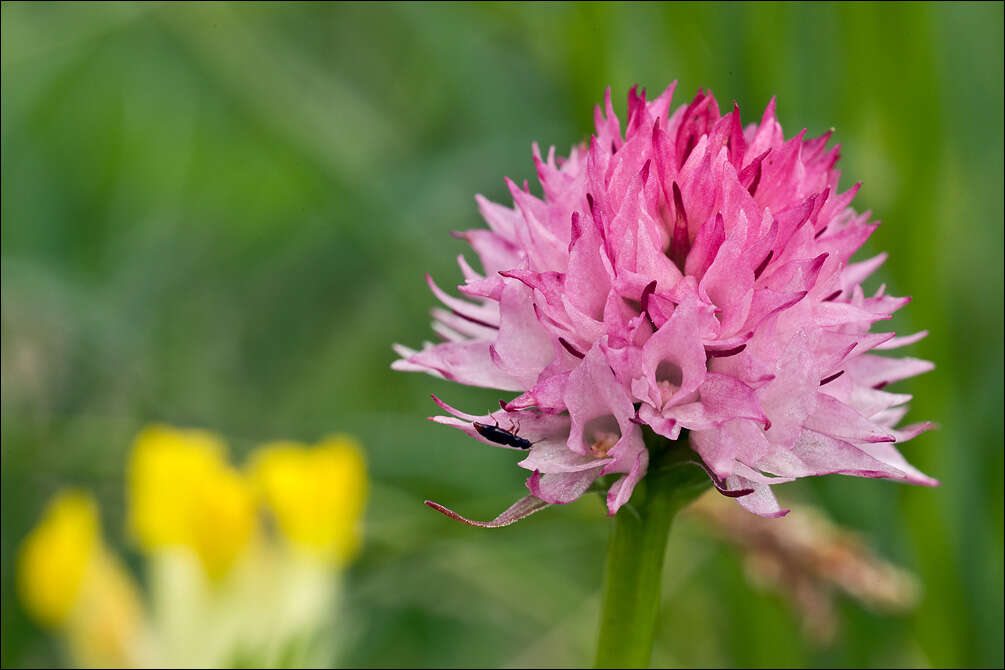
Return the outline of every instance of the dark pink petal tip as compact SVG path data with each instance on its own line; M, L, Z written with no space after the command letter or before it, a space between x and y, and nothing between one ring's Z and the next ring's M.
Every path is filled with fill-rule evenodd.
M824 386L830 382L835 380L840 377L844 374L844 369L826 377L819 382L819 386Z
M755 490L752 488L747 488L735 490L729 490L716 485L715 487L718 492L724 496L733 498L737 498L752 494Z
M706 474L710 479L717 492L727 497L738 498L746 496L754 493L754 488L747 488L732 490L728 489L724 482L701 460L690 460L689 462L699 466Z
M559 337L558 340L565 350L575 357L579 359L585 358L585 355L568 342L565 338Z
M732 348L721 350L712 349L706 346L705 348L707 356L715 358L723 358L733 356L738 354L745 350L747 346L745 343Z

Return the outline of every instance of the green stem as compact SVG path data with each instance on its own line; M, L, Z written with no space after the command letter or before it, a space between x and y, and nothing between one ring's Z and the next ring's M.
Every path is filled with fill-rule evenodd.
M649 434L647 438L651 456L650 471L636 489L629 504L625 505L612 520L612 528L605 569L605 582L595 667L641 668L649 665L660 602L662 570L670 527L675 514L708 487L708 479L698 468L685 464L691 449L679 443L671 448L668 440Z

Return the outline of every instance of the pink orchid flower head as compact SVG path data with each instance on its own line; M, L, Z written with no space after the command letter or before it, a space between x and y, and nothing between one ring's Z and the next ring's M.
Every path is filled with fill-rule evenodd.
M933 364L913 358L890 358L876 353L917 342L926 332L900 337L871 328L910 301L879 291L867 297L860 284L885 261L885 253L856 263L849 260L878 225L849 207L860 185L839 192L838 148L827 148L831 133L808 140L804 131L786 141L771 101L758 124L742 125L738 105L724 115L709 91L670 113L674 83L654 101L632 88L623 132L608 95L595 112L595 134L563 159L532 149L543 198L508 180L513 208L475 197L488 228L459 233L479 257L481 273L459 256L464 281L456 298L426 279L443 306L433 310L433 328L443 341L417 351L398 345L394 370L420 371L468 385L500 389L517 395L492 413L472 416L434 398L447 415L432 418L489 445L525 451L528 494L490 523L473 522L433 502L429 505L467 524L492 527L509 524L548 505L573 502L604 476L610 515L627 502L650 464L644 430L675 441L688 434L688 445L717 488L759 516L783 516L770 486L803 477L836 473L930 485L937 483L908 464L896 447L932 426L928 422L897 428L911 396L885 391L886 384L930 370Z

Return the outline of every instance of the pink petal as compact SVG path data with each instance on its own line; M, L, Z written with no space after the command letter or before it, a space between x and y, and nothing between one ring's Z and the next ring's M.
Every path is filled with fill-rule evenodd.
M635 413L631 398L617 382L599 344L591 348L582 362L570 375L565 394L565 401L570 417L569 449L582 454L589 454L596 436L585 433L590 423L605 417L612 417L620 430L619 443L638 428L631 420Z
M598 467L593 469L545 474L536 471L527 479L527 486L533 495L551 504L568 504L579 498L600 475L602 469Z
M614 515L630 498L636 486L646 471L648 463L648 452L643 448L637 451L632 467L628 474L616 481L609 490L606 500L610 516Z
M919 483L913 470L907 470L877 459L864 450L842 440L806 429L800 436L796 443L789 450L779 450L770 457L761 461L758 466L777 475L794 478L832 474L844 474L862 477L881 478L909 481Z
M429 345L419 352L413 354L403 361L397 361L392 365L392 369L429 371L461 384L514 391L524 390L522 384L512 376L498 369L494 364L489 350L490 343L482 341L467 341L465 342L450 342L437 345Z
M847 367L849 375L859 383L865 386L876 388L897 381L924 373L934 369L934 364L928 361L908 357L896 359L888 358L872 355L864 355L853 361L850 361Z
M568 472L576 472L593 469L611 462L614 458L597 458L580 454L569 449L564 440L542 442L533 446L528 457L518 464L528 470L535 470L545 474Z
M895 442L894 435L882 427L867 419L852 408L829 395L822 393L817 393L813 412L806 419L803 424L808 429L834 437L854 442Z
M771 428L767 432L768 439L778 444L792 444L801 430L803 423L813 410L816 402L816 395L820 377L816 371L810 348L809 335L804 332L791 340L774 371L774 379L757 391L758 399L771 424Z
M770 480L742 464L738 463L735 468L738 473L725 480L729 490L753 489L752 493L736 498L737 502L746 509L760 516L771 518L777 518L787 515L790 510L780 508L769 484ZM783 483L790 480L780 479L774 483Z
M489 327L497 327L499 322L499 315L498 308L495 304L489 303L478 305L450 296L437 286L430 275L426 275L427 284L438 299L455 313L476 323Z
M539 499L531 494L522 498L490 522L484 522L474 521L462 516L440 504L427 500L424 504L455 520L471 526L486 528L496 528L510 525L550 505L544 501Z
M491 349L491 360L505 373L518 380L525 390L533 387L542 369L552 361L554 352L551 338L538 319L534 309L533 294L528 287L516 282L509 282L504 289L500 305L500 322L499 333Z
M680 304L669 319L643 346L643 373L649 389L644 397L632 389L638 399L660 407L664 404L663 388L670 389L674 397L685 397L697 390L706 375L706 354L700 339L693 335L708 332L711 317L710 310L693 298Z

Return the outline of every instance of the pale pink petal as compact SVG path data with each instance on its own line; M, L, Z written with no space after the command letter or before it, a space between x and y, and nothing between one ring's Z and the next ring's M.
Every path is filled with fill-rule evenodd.
M433 372L445 378L462 384L515 391L523 390L523 385L513 376L497 368L490 353L490 343L486 341L469 341L465 342L450 342L437 345L430 345L405 359L403 364L398 362L391 366L398 365L398 369L402 369L401 365L408 365L410 370L421 370Z
M824 393L817 393L813 411L802 424L808 429L834 437L854 442L892 442L897 441L892 433L866 418L851 407Z
M905 474L906 481L915 484L929 486L938 486L939 482L921 472L909 464L894 446L889 443L873 443L859 445L859 448L877 460L896 468Z
M537 470L543 474L567 472L574 472L593 469L611 462L614 458L596 458L592 455L587 456L571 451L567 446L564 440L555 440L542 442L533 446L528 457L518 464L528 470Z
M646 396L636 395L638 399L660 407L673 397L685 397L695 392L704 380L706 372L706 354L700 338L700 334L708 332L711 310L693 298L680 304L669 319L643 346L643 373L648 386Z
M806 332L792 338L774 371L774 378L758 390L758 400L772 427L767 432L769 440L778 444L792 444L801 431L803 423L812 412L816 403L816 394L820 378L813 360L810 337Z
M875 349L882 350L890 350L903 347L917 342L923 339L929 334L927 330L923 330L908 336L898 337L893 338L875 347Z
M780 507L770 487L771 480L761 475L743 464L739 463L735 466L738 474L731 476L726 480L727 488L731 490L753 489L752 493L736 498L737 502L747 510L764 517L775 518L785 516L790 511ZM791 479L778 478L775 483L783 483Z
M498 329L485 326L459 316L456 314L440 308L434 308L431 312L435 320L457 332L474 339L487 340L495 339Z
M629 499L634 489L646 471L648 463L648 452L643 448L637 450L631 469L625 476L617 480L610 488L606 499L609 515L614 515Z
M571 450L579 454L596 454L597 444L609 442L612 435L617 441L604 448L602 455L617 449L631 440L640 438L639 427L632 422L635 412L631 399L617 382L599 343L587 353L581 365L570 374L565 395L565 403L569 410L570 426L568 445Z
M536 471L527 479L527 486L533 495L551 504L568 504L579 498L600 475L602 467L597 467L592 469L544 474Z
M805 429L791 449L777 451L769 457L759 462L759 468L777 475L792 478L833 474L843 474L863 477L884 478L916 482L914 473L876 459L865 451L845 441Z
M487 327L497 327L499 322L499 311L497 306L490 303L476 304L450 296L437 286L430 275L426 275L427 283L432 291L441 302L455 313L462 317Z
M881 388L887 384L924 373L934 369L934 364L928 361L908 357L896 359L870 355L864 355L853 361L849 361L847 368L849 375L862 385L874 388Z
M533 293L527 286L514 281L507 284L501 298L499 334L491 348L491 359L500 370L519 381L523 389L529 389L533 387L541 370L552 361L554 354L551 337L538 319L534 308Z

